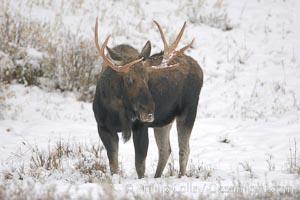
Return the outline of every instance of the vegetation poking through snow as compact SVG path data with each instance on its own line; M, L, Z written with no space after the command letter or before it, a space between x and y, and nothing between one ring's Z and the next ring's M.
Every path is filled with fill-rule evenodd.
M298 149L297 142L296 138L294 138L294 140L289 142L289 153L287 163L286 162L287 170L288 172L294 174L298 174L300 177L300 161Z
M169 158L169 161L167 162L166 169L167 171L166 176L169 177L174 176L178 176L179 174L179 170L176 168L174 158L172 152Z
M196 178L202 180L207 180L212 176L214 169L214 168L203 163L202 163L199 165L194 164L192 160L191 160L189 164L189 166L187 172L187 177L191 177Z
M191 177L202 180L206 180L210 178L211 177L214 170L213 168L202 163L199 165L196 164L191 161L190 161L187 167L186 177ZM178 177L179 175L179 171L175 164L175 161L173 155L171 154L169 161L167 164L166 169L166 173L165 177Z
M2 84L1 80L0 82L0 120L3 120L4 118L3 113L2 113L5 108L5 101L4 90L3 86L4 88L4 84Z
M32 21L14 13L4 10L4 16L0 23L0 78L0 82L7 83L15 82L27 85L35 85L50 89L58 89L62 91L71 91L75 92L80 100L91 101L93 95L96 82L100 68L100 60L95 48L92 40L83 39L79 34L74 34L63 27L55 31L55 27L45 23Z
M243 170L249 173L249 178L254 179L252 178L257 178L257 177L254 172L252 167L249 163L249 162L246 161L239 164L242 166Z
M202 24L225 31L229 31L233 29L234 27L229 18L227 14L226 6L224 6L224 1L222 0L217 0L214 4L213 9L209 10L206 9L205 2L207 0L200 0L197 2L197 6L195 6L195 2L191 1L189 1L185 3L186 5L181 7L187 13L189 21L192 23L197 24Z
M15 167L9 168L4 171L4 179L21 180L25 177L29 177L39 181L44 182L50 178L56 180L62 180L71 183L76 183L80 182L84 183L97 182L105 182L109 181L107 170L106 158L103 152L104 148L98 144L85 144L64 142L60 140L56 144L52 145L49 143L48 149L43 149L36 147L31 147L31 156L29 166L25 166L24 164L20 164L19 167Z
M273 155L271 154L267 154L267 159L266 160L269 172L270 171L274 171L275 169L275 165L273 161Z

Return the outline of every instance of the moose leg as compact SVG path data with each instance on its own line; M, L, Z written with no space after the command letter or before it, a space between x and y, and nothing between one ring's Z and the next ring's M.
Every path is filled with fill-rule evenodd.
M186 173L186 168L190 152L189 142L197 111L197 107L193 109L188 109L183 112L182 115L176 118L177 126L178 137L179 151L179 158L180 172L179 177L184 176Z
M173 122L171 122L171 123L163 127L160 127L154 128L154 133L155 137L159 152L159 159L155 175L154 177L156 178L161 177L161 176L166 165L168 159L171 152L171 149L169 137L171 127Z
M118 165L118 144L119 138L117 134L118 133L112 133L106 130L98 125L98 131L101 139L106 149L108 158L109 160L110 170L112 175L114 174L118 174L119 170Z
M191 133L191 128L185 126L181 123L180 122L178 123L177 121L178 140L179 146L179 158L180 172L179 177L184 176L186 172L186 168L190 151L189 145L189 141Z
M138 178L143 178L145 173L145 164L148 148L149 139L148 138L148 127L140 124L139 124L133 127L133 138L135 150L135 165L138 176Z

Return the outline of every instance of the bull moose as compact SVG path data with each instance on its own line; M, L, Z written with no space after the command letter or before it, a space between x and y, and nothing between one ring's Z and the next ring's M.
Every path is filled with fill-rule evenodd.
M135 151L135 166L139 178L144 177L145 171L145 163L148 147L148 128L152 127L154 130L155 137L159 152L159 159L155 175L155 177L161 177L171 151L169 136L172 124L176 118L178 136L180 173L179 177L186 174L186 168L190 151L189 142L197 111L199 95L203 84L203 74L202 70L196 61L191 57L184 54L185 50L191 47L192 42L179 50L176 49L185 29L186 24L185 22L174 43L170 47L167 43L160 25L154 21L160 33L164 46L164 51L160 53L150 56L151 50L151 43L148 41L140 52L129 45L119 45L112 48L106 47L110 36L108 36L100 48L98 41L98 21L96 18L95 31L95 43L100 55L103 59L102 70L97 84L96 91L93 103L93 110L97 123L99 135L106 149L110 167L111 174L117 174L119 170L118 165L118 143L119 141L118 132L122 132L122 135L125 142L129 140L132 133ZM108 52L105 56L105 48Z

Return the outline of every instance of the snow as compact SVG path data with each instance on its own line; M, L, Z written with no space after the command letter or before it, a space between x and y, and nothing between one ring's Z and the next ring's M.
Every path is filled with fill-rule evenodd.
M105 38L107 34L113 34L109 45L129 43L138 48L142 47L148 39L152 42L153 52L159 52L163 47L158 31L152 21L156 20L160 23L167 39L174 40L184 21L187 21L187 27L179 46L183 46L195 38L194 46L186 53L196 59L204 70L204 86L201 93L196 121L191 138L191 155L188 169L196 171L192 177L183 177L167 176L167 165L164 178L153 179L158 157L153 131L149 131L149 147L146 166L146 178L138 180L134 167L134 152L132 140L124 144L120 142L119 157L122 176L108 177L108 183L103 183L99 175L89 183L88 178L77 171L73 164L77 162L76 158L64 160L64 172L53 171L42 179L26 176L23 182L14 178L6 183L11 185L13 191L19 183L25 188L34 185L32 191L39 195L52 189L56 195L70 195L74 199L87 196L91 199L99 199L99 194L120 198L124 197L133 198L137 195L150 198L152 194L180 194L196 198L200 195L223 197L239 189L246 193L256 193L273 190L277 191L300 190L299 174L289 172L290 157L295 149L294 142L299 150L300 136L300 65L299 61L300 33L300 2L296 0L284 1L277 0L255 1L204 1L202 6L200 1L141 1L130 0L113 2L101 1L42 1L18 1L6 1L10 9L33 21L40 21L67 28L74 32L78 32L84 37L93 39L93 28L96 16L99 16L99 38ZM83 144L87 145L102 144L99 138L91 104L77 101L73 93L49 92L36 87L29 87L13 84L5 88L0 95L0 109L2 96L6 100L0 114L4 119L0 121L0 178L4 176L6 171L23 166L28 169L33 147L46 150L60 140L72 144ZM174 124L171 131L172 157L169 162L174 162L174 167L178 170L178 150L176 130ZM25 49L30 60L38 62L44 55L34 48ZM0 51L0 67L5 65L7 55ZM85 152L88 166L96 158ZM228 13L225 19L217 21L212 20L224 17L223 13ZM230 26L233 30L223 31L225 26ZM300 166L299 151L295 158ZM108 162L104 152L105 164ZM49 172L41 171L42 175Z

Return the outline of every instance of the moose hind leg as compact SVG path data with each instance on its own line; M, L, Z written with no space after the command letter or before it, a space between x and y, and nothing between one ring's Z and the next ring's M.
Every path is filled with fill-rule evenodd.
M179 150L179 160L180 172L179 177L184 176L186 173L186 167L187 165L190 152L189 142L197 111L197 108L193 109L188 109L184 111L180 117L179 115L176 119L177 125L178 138Z
M155 178L161 177L162 174L167 162L169 157L171 153L171 149L169 137L171 127L173 122L171 122L171 123L163 127L158 127L154 128L154 133L156 141L158 147L159 155L159 159L155 175Z
M114 174L118 174L119 170L118 165L118 145L119 139L117 133L113 133L109 132L102 128L98 125L98 131L101 139L106 149L108 158L109 160L110 170L112 175Z
M149 141L148 136L148 127L140 124L138 125L136 125L133 129L133 137L135 152L135 165L138 176L138 178L143 178L145 173L145 164L148 148Z

